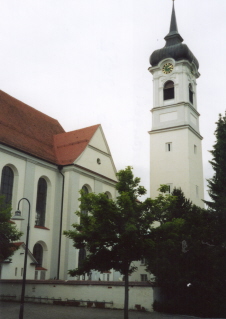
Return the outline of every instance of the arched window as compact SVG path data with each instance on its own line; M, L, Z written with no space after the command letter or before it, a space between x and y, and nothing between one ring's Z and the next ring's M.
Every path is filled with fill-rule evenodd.
M42 266L43 258L43 248L41 244L38 243L34 245L33 251L33 255L38 263L37 267L38 266Z
M86 258L86 252L85 248L81 248L79 251L78 268L80 266L81 266L82 261Z
M4 166L2 170L1 182L1 186L0 193L5 196L5 202L6 204L10 204L12 201L13 188L14 176L13 170L8 166Z
M82 188L82 189L86 195L87 194L89 193L88 187L87 189L87 186L84 185ZM81 213L85 215L88 215L88 211L86 210L82 210Z
M112 197L110 193L111 192L106 191L105 194L108 199L112 199Z
M36 225L39 226L45 226L45 221L46 207L47 189L47 183L45 179L44 178L40 178L38 182L37 198L36 207Z
M174 82L172 81L167 81L164 86L163 92L163 96L164 100L174 99L175 94L174 93Z
M194 92L193 94L193 89L191 84L189 84L189 100L193 105L193 96Z
M86 194L90 193L89 192L89 191L87 187L87 186L84 185L82 188L82 189L85 193Z

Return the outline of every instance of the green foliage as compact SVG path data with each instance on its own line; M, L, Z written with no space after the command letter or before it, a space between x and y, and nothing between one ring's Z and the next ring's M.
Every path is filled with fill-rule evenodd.
M75 229L63 232L67 237L73 240L74 247L79 249L85 248L87 252L87 256L79 267L73 270L69 270L69 274L72 276L80 275L89 272L94 269L102 272L113 268L125 276L125 296L124 319L128 319L128 275L137 269L132 264L133 261L141 260L154 244L150 238L151 226L154 220L153 208L154 204L154 200L148 199L142 202L138 198L146 193L145 188L139 185L140 179L134 178L131 167L128 167L124 170L117 172L118 182L115 187L119 194L116 200L111 200L104 194L94 194L92 193L86 194L81 190L80 206L81 212L76 212L80 219L80 224L75 224L71 226ZM82 211L89 211L88 215L82 214Z
M69 238L73 240L74 246L79 249L84 247L88 253L82 265L77 269L68 271L71 276L79 275L88 272L93 269L100 271L105 271L113 268L123 274L134 272L135 268L131 264L132 261L140 260L143 256L145 251L153 244L149 237L150 231L150 226L153 221L153 214L149 200L142 202L137 199L147 192L145 188L139 185L140 179L134 178L131 167L128 167L124 170L117 172L118 182L116 186L119 196L114 200L108 198L104 193L98 194L91 193L86 194L81 190L80 207L81 211L75 213L80 217L80 224L73 224L73 230L65 231L64 234ZM81 214L82 211L89 211L88 215Z
M219 232L221 233L222 239L226 246L226 231L225 233L226 225L226 117L220 114L219 118L215 132L216 140L215 144L213 146L213 150L209 152L212 154L213 158L210 162L214 171L213 177L207 180L208 182L209 194L212 201L205 201L209 208L214 211L217 215L219 222L220 227Z
M209 152L212 154L213 158L210 162L214 171L214 176L208 180L209 194L213 202L205 202L216 211L226 214L226 117L219 114L219 119L217 123L217 127L215 131L216 141L213 146L213 150Z
M13 255L14 251L15 251L16 247L12 242L16 241L21 237L22 233L17 230L15 225L9 222L11 217L11 207L7 205L5 205L3 196L0 196L0 262L3 261Z
M226 276L225 272L226 260L226 253L225 249L222 245L216 214L196 206L186 199L183 193L180 189L175 189L172 195L176 198L167 209L167 211L163 211L164 222L158 227L152 230L151 236L152 240L155 244L149 252L148 263L148 270L155 275L155 284L163 289L162 291L165 296L165 301L155 304L156 309L173 313L179 313L202 316L216 316L220 308L223 316L223 306L226 295L225 288Z

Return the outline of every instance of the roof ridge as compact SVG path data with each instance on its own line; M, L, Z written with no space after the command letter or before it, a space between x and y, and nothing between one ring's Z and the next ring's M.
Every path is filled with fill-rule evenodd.
M97 129L100 125L101 127L101 124L96 124L94 125L93 125L86 127L70 131L66 132L62 132L62 133L55 134L55 136L62 134L66 134L80 131L96 127Z

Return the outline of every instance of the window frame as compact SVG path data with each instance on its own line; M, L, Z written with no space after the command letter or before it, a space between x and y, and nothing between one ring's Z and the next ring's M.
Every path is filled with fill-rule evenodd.
M141 282L149 281L148 280L147 274L140 274Z
M80 266L82 262L86 257L87 253L86 255L86 250L83 246L83 248L80 248L78 254L78 268Z
M37 189L36 206L36 216L35 225L38 226L45 227L46 220L46 216L47 198L47 193L48 187L46 179L42 177L40 177L38 181Z
M38 242L34 245L33 250L33 255L36 260L39 263L35 266L38 267L42 267L43 263L43 257L44 253L43 253L44 251L43 246Z
M189 101L193 106L194 102L194 94L193 87L191 83L189 83Z
M171 194L173 190L173 185L174 184L170 183L165 184L169 187L168 192L168 194Z
M169 142L165 143L165 148L166 152L172 152L172 142Z
M1 178L0 193L0 194L5 196L5 203L8 204L12 204L13 194L14 178L14 176L15 178L13 169L10 167L11 166L5 165L2 170Z
M197 154L197 145L194 144L194 154Z
M196 198L199 198L199 187L200 186L196 185Z

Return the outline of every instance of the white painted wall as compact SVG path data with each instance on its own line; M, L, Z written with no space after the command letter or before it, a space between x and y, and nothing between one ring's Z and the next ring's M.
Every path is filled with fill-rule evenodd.
M80 195L79 190L81 190L84 185L88 188L90 192L98 193L107 191L111 194L112 198L115 198L116 194L114 183L103 178L94 175L76 167L71 166L64 169L65 181L65 192L64 205L63 212L64 210L63 218L62 231L66 230L73 229L72 224L75 223L79 223L79 217L75 213L79 208L80 203L79 201ZM67 273L69 269L75 269L78 265L78 251L73 246L73 242L67 238L62 234L62 242L61 259L63 262L61 263L60 276L61 279L72 279Z
M149 69L153 75L154 97L152 113L152 129L150 132L150 196L154 198L158 195L158 189L161 184L169 184L173 187L181 188L187 198L191 199L193 203L201 207L205 207L202 201L204 197L203 174L201 137L199 131L199 114L197 110L196 78L198 78L199 74L195 66L187 61L176 61L172 59L165 59L156 66ZM175 98L170 100L163 100L163 92L164 84L170 80L174 82ZM174 67L173 71L167 75L162 72L162 68L165 63L172 63ZM189 100L189 84L192 84L194 93L193 98L194 101L192 105ZM167 152L167 143L171 144L171 150Z
M1 267L1 278L8 279L22 279L23 277L24 261L25 251L24 249L21 245L18 250L15 251L13 258L14 262L12 263L3 263L0 265ZM32 281L35 277L35 265L31 265L34 261L28 254L27 261L26 279L32 279Z
M99 127L92 138L89 144L79 158L74 163L78 165L97 173L113 180L116 180L116 171L112 157L104 135L102 129Z
M78 263L78 251L73 247L72 242L63 235L63 231L70 229L72 224L80 220L74 213L79 209L79 190L85 185L93 192L97 193L102 192L108 192L112 198L116 198L116 192L114 187L116 179L114 164L106 141L101 128L99 128L91 141L91 145L85 150L78 161L79 165L85 168L73 165L64 167L62 171L65 177L64 202L63 210L62 231L60 235L61 205L63 178L59 171L57 166L38 159L0 144L0 172L5 165L9 165L14 170L14 184L12 204L12 209L13 215L17 208L17 204L21 198L27 198L31 204L30 208L30 224L29 249L32 253L35 244L40 243L43 248L43 262L42 267L46 268L46 279L55 278L57 275L58 259L59 241L61 237L60 276L61 279L69 279L68 270L76 268ZM45 227L40 228L35 225L36 213L37 187L39 178L43 177L47 182L47 198ZM17 228L24 233L19 240L25 242L27 230L28 212L28 204L24 199L20 205L20 210L22 211L23 221L16 221ZM12 264L17 263L17 255L12 257ZM5 276L5 267L3 264L2 278L10 278ZM97 164L97 158L101 158L101 164ZM31 278L34 278L33 273Z
M81 283L77 282L64 282L58 285L57 281L42 282L34 281L26 283L26 290L25 295L30 296L36 296L60 298L63 300L69 299L82 300L113 302L113 306L107 304L106 307L111 307L120 309L124 309L124 283L118 283L110 282L103 284L98 283L96 284L90 281ZM152 307L153 299L153 288L148 284L139 285L137 282L130 282L129 289L129 309L136 309L134 305L139 305L149 311L153 311ZM8 282L1 281L0 289L0 293L16 295L19 300L21 286L19 283L14 281Z
M140 261L136 261L132 262L133 267L134 266L137 267L137 270L131 274L129 280L132 281L141 281L141 275L147 275L147 281L150 281L152 277L152 275L148 272L146 270L146 265Z
M193 203L201 207L203 207L202 199L204 198L203 181L202 161L201 140L187 128L184 129L167 131L150 135L150 181L151 197L155 198L158 194L157 190L161 184L172 184L172 187L180 187L185 194L185 196L191 199ZM172 143L172 149L169 153L166 149L166 143L170 143ZM199 188L199 195L196 197L196 184ZM194 145L197 145L197 154L194 153ZM158 161L156 160L156 156L158 156Z
M112 159L110 155L110 154L99 152L99 150L92 148L88 146L80 157L75 163L76 164L83 167L105 176L113 180L116 180L115 172L112 165ZM97 160L100 160L100 164L98 164Z

